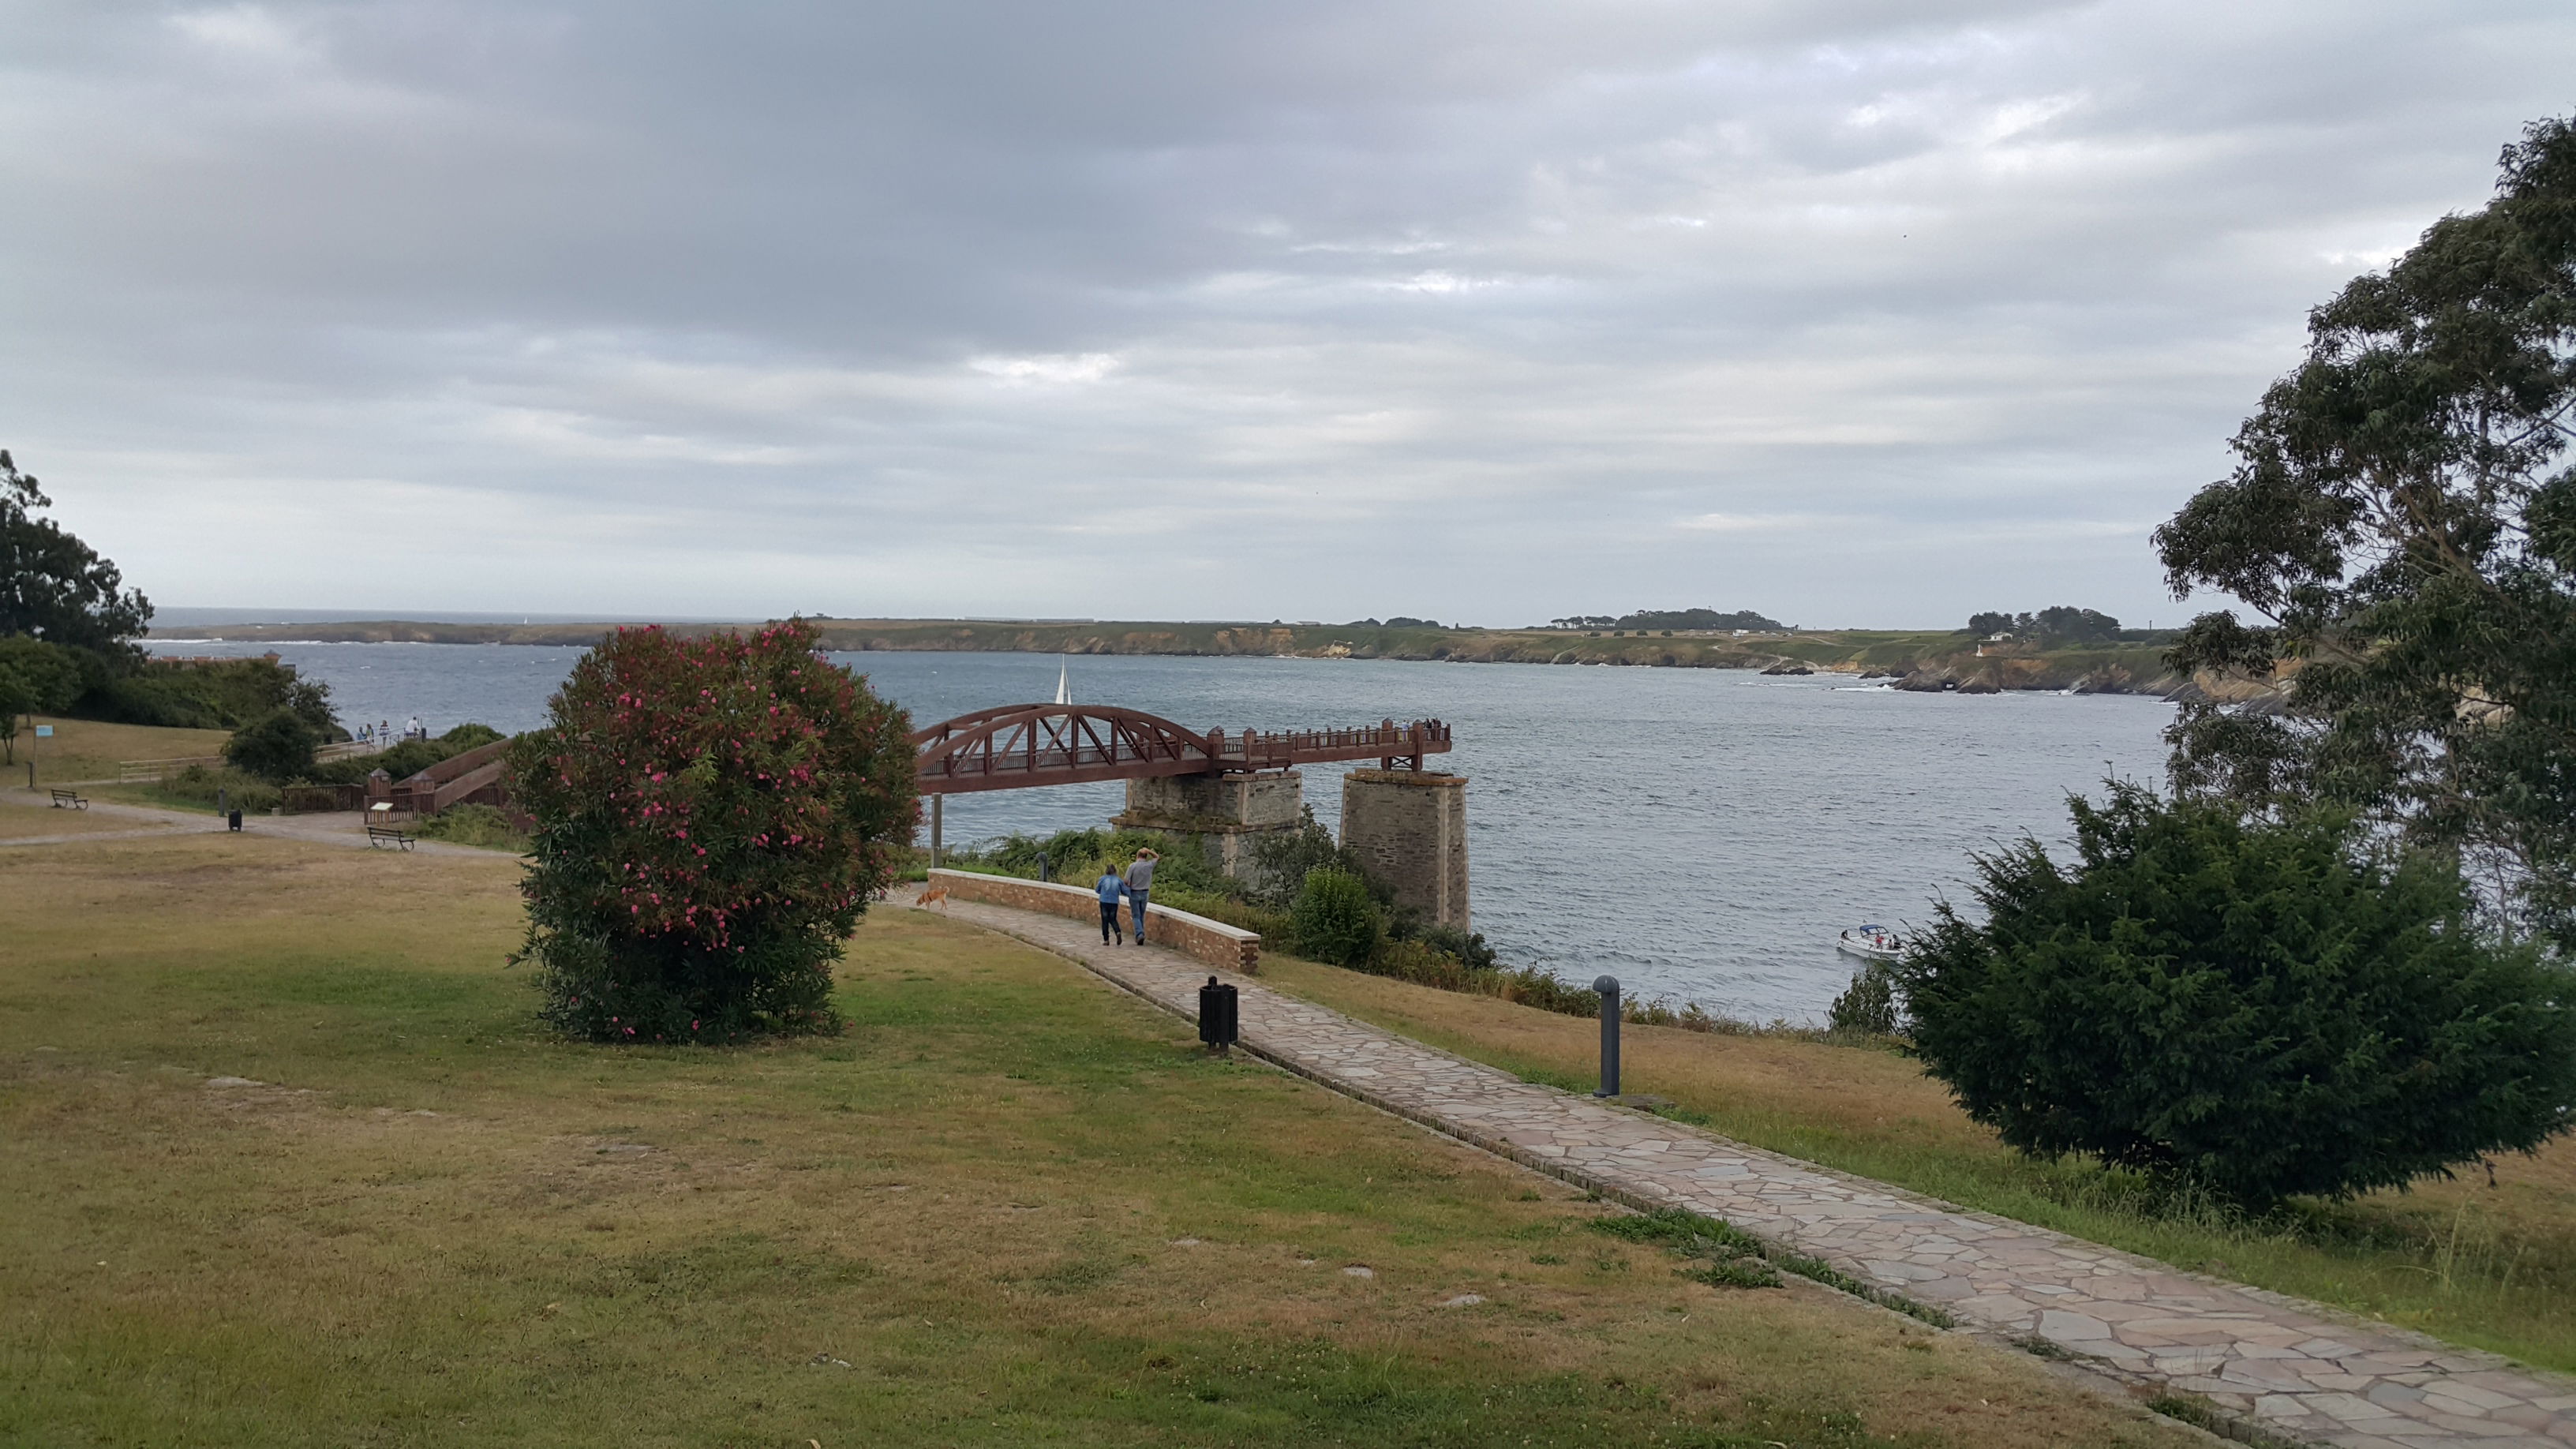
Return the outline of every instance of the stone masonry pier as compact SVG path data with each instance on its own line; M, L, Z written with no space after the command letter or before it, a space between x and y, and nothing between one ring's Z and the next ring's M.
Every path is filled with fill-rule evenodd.
M1466 777L1418 769L1353 769L1343 779L1342 845L1361 857L1371 878L1391 885L1397 904L1412 907L1434 924L1470 929L1465 793Z
M1174 838L1176 848L1196 848L1221 874L1256 885L1264 884L1254 849L1260 841L1297 831L1303 823L1302 773L1291 770L1265 773L1154 777L1127 781L1125 810L1110 822L1118 827L1153 830Z

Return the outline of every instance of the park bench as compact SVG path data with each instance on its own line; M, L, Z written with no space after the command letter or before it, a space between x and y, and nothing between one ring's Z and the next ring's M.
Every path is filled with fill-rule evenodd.
M52 788L50 792L52 808L86 809L89 802L74 790L63 788Z
M395 827L373 824L366 826L370 847L396 846L407 851L413 847L414 837Z

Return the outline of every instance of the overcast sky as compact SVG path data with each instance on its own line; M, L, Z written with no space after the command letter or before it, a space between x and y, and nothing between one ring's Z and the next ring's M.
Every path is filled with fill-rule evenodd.
M2226 471L2225 439L2301 347L2304 310L2491 191L2496 153L2530 118L2576 110L2576 7L2559 0L2050 3L1926 0L1039 3L376 3L185 6L0 0L0 443L45 480L63 518L162 604L760 616L788 613L1332 619L1403 613L1502 625L1643 607L1754 608L1808 625L1956 625L1969 610L2071 603L2172 623L2146 535L2196 487Z

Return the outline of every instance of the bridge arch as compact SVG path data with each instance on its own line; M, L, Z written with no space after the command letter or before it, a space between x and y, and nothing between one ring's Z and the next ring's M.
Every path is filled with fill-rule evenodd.
M1224 769L1219 735L1211 738L1157 715L1125 708L1026 703L978 710L915 732L911 737L917 752L916 779L924 792L949 793L1215 772Z
M1044 703L991 706L913 732L917 787L928 795L1114 780L1288 769L1301 764L1376 758L1384 765L1420 767L1427 755L1451 749L1451 728L1437 719L1318 730L1201 732L1143 710Z

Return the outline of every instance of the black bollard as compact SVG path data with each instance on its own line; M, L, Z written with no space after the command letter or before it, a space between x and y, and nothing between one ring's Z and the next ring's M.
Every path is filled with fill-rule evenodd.
M1050 860L1046 852L1038 852L1036 859L1038 874L1038 879L1042 884L1052 881Z
M1199 1038L1215 1052L1223 1056L1238 1037L1238 1015L1239 1001L1236 986L1222 983L1212 974L1199 993Z
M1620 984L1614 976L1602 975L1592 983L1601 1000L1600 1084L1594 1095L1601 1098L1614 1098L1621 1095L1620 1076L1620 1043L1621 1015Z

